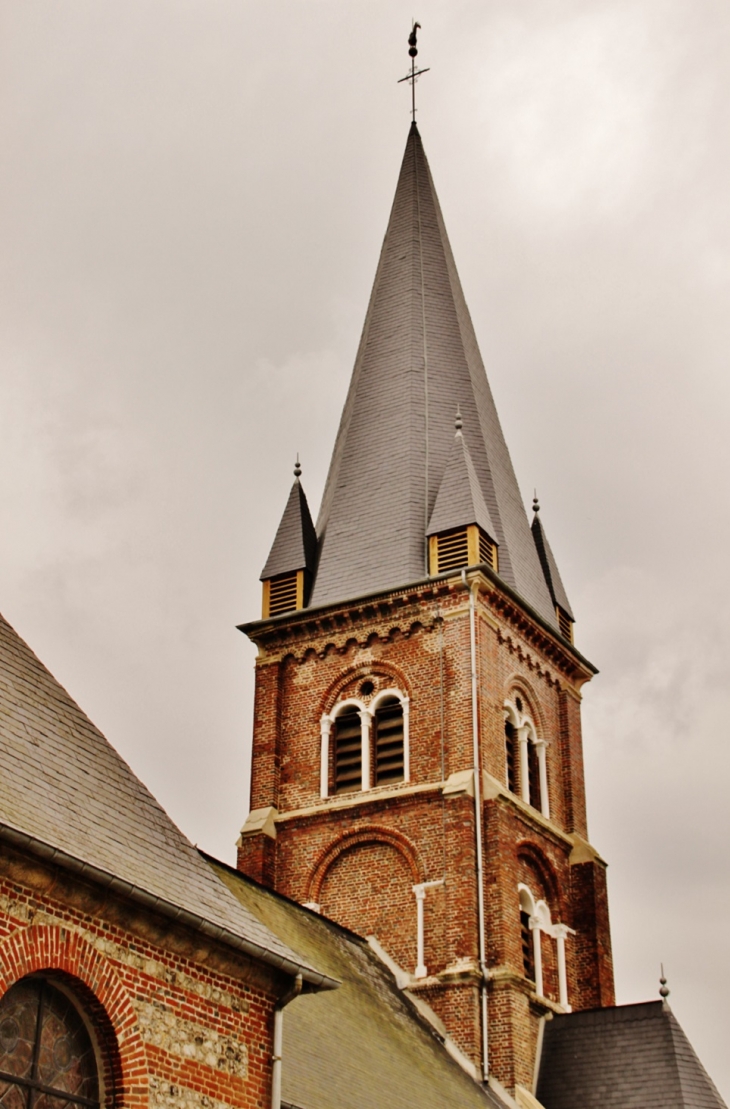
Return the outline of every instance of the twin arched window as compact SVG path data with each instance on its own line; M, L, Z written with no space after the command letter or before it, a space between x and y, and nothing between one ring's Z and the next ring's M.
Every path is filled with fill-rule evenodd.
M513 700L507 699L504 704L505 722L505 776L508 789L549 819L550 814L547 777L546 741L538 737L536 728L530 716L524 710L521 699L517 696Z
M359 791L409 780L409 756L408 733L409 699L395 689L380 691L369 703L353 698L344 701L334 707L332 713L322 718L320 791L323 798L335 794Z
M0 1100L4 1109L63 1109L67 1106L99 1109L99 1080L96 1058L89 1033L78 1011L67 995L45 978L33 976L21 980L9 989L0 1001Z
M574 931L565 924L552 922L550 907L545 900L536 899L529 887L522 882L518 883L519 900L519 913L523 971L525 977L535 982L536 992L539 996L544 996L542 934L556 941L556 953L559 1001L564 1010L569 1011L565 941L569 935L575 935Z

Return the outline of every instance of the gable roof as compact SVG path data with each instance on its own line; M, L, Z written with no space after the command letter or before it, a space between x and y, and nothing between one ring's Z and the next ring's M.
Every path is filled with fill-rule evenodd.
M311 985L336 986L299 957L231 895L133 772L13 629L0 616L0 838L30 850L135 899L290 973L300 972Z
M539 515L539 505L535 510L531 530L547 586L554 605L558 605L574 620L573 613L558 568Z
M305 956L342 983L338 991L297 999L285 1009L282 1090L282 1103L300 1109L398 1109L497 1109L501 1104L492 1093L483 1089L451 1058L430 1027L394 981L393 976L361 937L277 894L211 858L211 866L246 908Z
M261 581L302 569L312 570L316 559L317 539L306 496L298 476L292 486L282 518L266 563L261 575Z
M451 430L454 409L459 403L469 435L469 449L500 552L500 576L553 628L557 619L543 575L458 276L418 128L411 125L398 183L317 523L321 551L310 604L316 606L407 584L422 578L426 571L426 532L452 446Z
M558 1015L546 1022L537 1091L538 1099L546 1109L712 1109L726 1109L725 1104L700 1062L668 1005L656 1000L646 1003Z
M475 523L493 539L495 531L463 433L459 429L455 436L448 462L438 492L426 535L430 536Z

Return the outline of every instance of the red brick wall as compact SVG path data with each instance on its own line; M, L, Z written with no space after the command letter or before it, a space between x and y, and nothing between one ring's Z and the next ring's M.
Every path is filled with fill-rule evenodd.
M443 780L473 767L473 751L468 594L454 581L416 594L390 594L379 603L316 614L300 614L254 635L259 645L251 807L278 809L276 840L256 836L242 842L238 866L294 899L321 903L324 912L362 934L373 933L403 968L414 971L416 942L416 910L413 883L444 880L444 886L426 893L425 960L430 976L421 986L457 1041L471 1058L479 1058L474 800L467 792L444 793ZM478 721L482 769L502 786L487 781L484 824L488 965L497 975L491 985L490 1034L495 1072L507 1085L530 1080L538 1017L546 1008L525 979L520 938L518 882L524 881L549 905L553 919L581 932L567 941L569 997L576 1009L609 997L612 978L605 883L600 864L586 864L602 878L572 878L573 832L586 836L579 688L591 673L484 578L477 604ZM321 718L344 698L360 697L365 679L378 690L396 687L410 699L410 783L320 799ZM550 821L506 792L503 701L519 696L546 744ZM555 940L543 937L545 995L557 1002L558 992ZM329 779L333 784L331 743Z
M0 995L27 974L43 972L62 981L90 1022L98 1045L104 1092L114 1106L161 1109L222 1109L226 1105L250 1109L267 1105L270 1094L273 1012L277 988L269 970L229 953L212 953L209 942L176 932L169 947L159 942L166 928L132 907L115 901L53 869L4 850L0 876ZM202 963L193 956L196 946L208 956ZM224 970L215 968L215 962L231 964ZM103 907L111 911L105 921Z

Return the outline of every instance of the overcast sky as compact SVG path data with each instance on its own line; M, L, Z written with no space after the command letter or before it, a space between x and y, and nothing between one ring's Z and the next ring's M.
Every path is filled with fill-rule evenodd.
M608 860L618 999L627 1002L657 997L660 960L665 962L674 1010L726 1099L730 1100L728 921L730 917L730 595L728 588L730 269L730 8L725 0L421 0L418 11L395 0L0 0L0 608L131 764L191 839L229 862L247 809L253 650L234 626L260 612L259 576L289 489L297 449L311 505L318 505L408 130L407 37L412 14L422 22L418 121L524 499L538 489L545 524L577 616L576 642L602 672L585 691L584 724L591 839Z

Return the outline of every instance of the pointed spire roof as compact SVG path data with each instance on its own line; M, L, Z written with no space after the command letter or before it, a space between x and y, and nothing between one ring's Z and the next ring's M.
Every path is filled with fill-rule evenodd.
M540 507L536 496L533 501L533 507L534 515L531 530L547 587L554 605L560 606L570 618L575 619L560 576L558 568L539 515Z
M550 625L557 625L554 608L541 568L459 280L418 128L412 123L318 519L320 556L310 604L334 603L360 594L404 586L427 575L426 536L452 449L451 421L455 402L459 400L468 432L468 450L500 552L500 574Z
M461 419L458 415L456 432L444 475L440 484L432 514L426 534L430 536L472 524L476 524L493 539L495 531L462 430Z
M271 549L260 579L265 580L301 569L313 571L316 559L317 538L306 496L300 481L301 468L298 459L294 470L295 479Z

